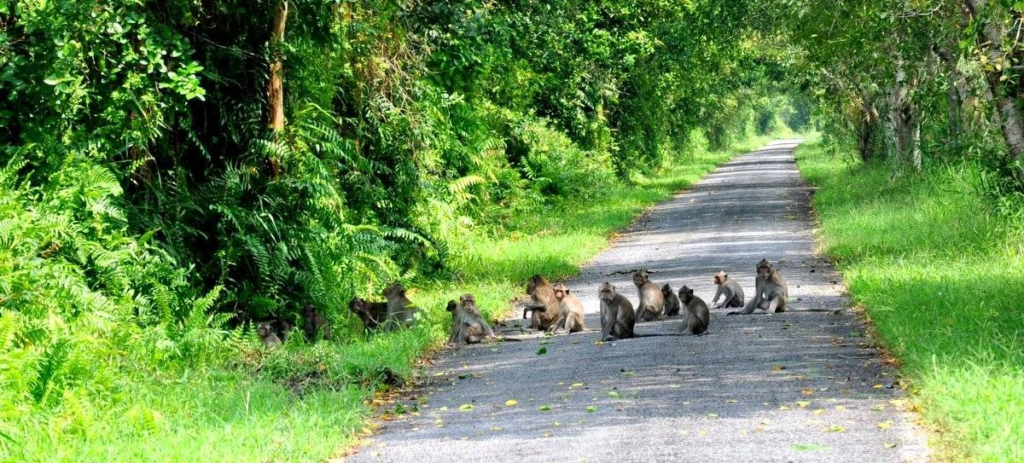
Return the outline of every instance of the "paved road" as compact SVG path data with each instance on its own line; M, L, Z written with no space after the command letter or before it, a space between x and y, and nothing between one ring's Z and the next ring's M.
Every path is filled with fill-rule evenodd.
M424 374L428 384L400 398L408 406L425 393L419 414L382 422L381 428L349 462L447 462L478 458L498 462L647 462L670 461L733 462L889 462L928 461L927 447L913 415L901 410L899 389L893 387L895 371L883 363L842 294L841 277L816 253L809 202L812 191L798 174L792 153L797 141L780 141L724 165L692 189L653 209L583 269L581 274L567 282L587 307L588 332L445 350ZM752 296L754 265L761 257L777 263L790 285L792 311L773 315L725 316L725 310L713 311L708 335L701 336L656 336L675 332L679 318L637 325L638 339L599 344L597 286L609 280L636 304L637 296L628 271L642 267L651 270L653 282L692 287L707 301L713 296L712 274L723 268ZM472 404L472 410L460 411L462 404Z

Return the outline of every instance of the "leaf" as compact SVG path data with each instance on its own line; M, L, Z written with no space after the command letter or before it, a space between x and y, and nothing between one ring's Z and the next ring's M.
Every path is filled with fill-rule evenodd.
M551 409L550 405L543 405L539 407L539 410L545 412L550 411Z
M464 404L460 405L459 410L462 411L470 411L474 409L475 407L471 404L466 403L468 404Z
M708 416L706 417L711 418L716 418L720 415L714 413L710 413L706 415Z
M589 413L594 413L598 411L598 407L596 406L588 406L585 410Z
M797 401L796 404L801 408L807 408L808 406L811 402L809 401Z
M620 397L620 395L618 392L614 391L609 391L608 394L609 397L616 398Z
M576 383L574 383L569 387L574 388L580 388L584 387L584 383L578 382Z
M512 407L517 405L518 403L518 401L514 399L510 399L505 402L505 406L508 407Z
M877 428L885 430L888 429L892 426L893 422L892 420L886 420L888 421L881 422L877 424Z
M546 347L542 347L535 353L538 355L544 355L547 353L547 349Z
M830 447L824 445L813 443L802 443L800 444L795 444L792 446L793 450L798 451L814 451L825 450Z
M835 425L834 425L827 431L835 433L841 433L845 432L845 428L841 426Z
M884 446L887 448L892 449L890 448L894 448L898 445L895 443L884 443Z

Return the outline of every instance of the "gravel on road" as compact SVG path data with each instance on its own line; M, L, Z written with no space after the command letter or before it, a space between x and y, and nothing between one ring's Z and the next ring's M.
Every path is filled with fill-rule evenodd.
M925 437L907 406L894 369L884 361L858 315L847 305L841 276L817 253L810 202L813 192L798 172L792 153L799 140L782 140L726 163L691 189L651 209L566 283L587 307L586 332L548 337L537 334L519 335L514 326L526 321L511 320L498 330L525 340L444 349L421 374L423 384L400 395L398 402L419 410L384 422L346 462L446 462L480 458L494 462L657 462L666 461L739 462L897 462L930 460ZM790 310L785 313L726 316L727 309L712 310L709 332L701 336L676 335L681 318L637 324L638 338L600 343L597 287L608 280L636 305L638 297L630 272L648 268L655 283L692 287L709 305L715 291L711 276L722 269L741 284L748 299L754 295L754 265L763 257L775 263L790 285Z

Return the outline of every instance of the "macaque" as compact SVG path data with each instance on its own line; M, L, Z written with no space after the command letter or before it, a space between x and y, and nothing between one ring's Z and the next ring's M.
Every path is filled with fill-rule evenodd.
M679 315L681 306L680 300L669 284L664 284L661 290L665 303L665 316L674 316Z
M679 329L680 333L686 333L694 335L702 334L707 330L710 319L710 313L707 304L700 298L694 295L694 290L684 286L679 290L679 297L684 309L685 314L685 318Z
M609 341L634 337L635 315L633 307L629 300L617 292L614 286L605 281L599 289L600 310L602 330L602 340Z
M656 284L652 283L646 270L642 270L633 275L633 282L637 286L639 298L639 304L636 315L637 322L657 320L663 317L664 309L664 298L661 291Z
M453 323L448 343L467 344L479 343L484 339L496 339L493 331L483 318L482 314L476 305L474 296L468 293L461 296L457 304L453 301L449 301L446 310L452 313Z
M531 302L529 306L525 308L523 318L526 318L528 312L532 312L531 321L531 328L542 331L547 329L552 326L559 316L559 302L555 297L552 285L540 275L534 275L528 280L526 291L531 297Z
M714 282L718 289L712 301L712 308L716 309L724 307L734 308L739 307L743 307L745 297L742 289L739 284L734 281L729 279L727 274L723 271L719 271L714 277ZM724 296L723 302L718 302L719 298Z
M729 312L728 315L753 313L755 309L765 310L769 313L783 312L787 309L788 293L788 285L779 272L773 268L772 264L763 258L756 266L757 274L755 282L755 295L746 305L742 311Z
M307 340L312 341L316 340L318 334L322 334L323 338L331 338L331 332L328 320L319 312L316 309L315 305L311 304L307 304L304 308L302 313L303 319L303 330Z
M350 310L356 314L361 320L367 330L374 330L386 320L387 314L387 302L370 302L360 298L353 298L349 304Z
M562 328L570 333L581 331L585 329L584 322L584 316L585 312L582 303L574 295L570 294L570 290L563 284L559 284L554 287L554 296L559 302L559 317L555 323L548 328L548 331L555 331Z
M406 296L406 290L401 284L396 282L383 291L383 295L387 301L387 307L386 324L389 329L409 327L414 325L419 315L419 311Z
M263 322L258 324L257 332L258 336L266 349L272 349L282 344L281 340L274 332L269 322Z

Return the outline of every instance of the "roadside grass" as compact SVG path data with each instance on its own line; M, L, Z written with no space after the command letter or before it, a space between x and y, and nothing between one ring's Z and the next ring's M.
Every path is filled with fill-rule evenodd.
M814 202L821 226L820 234L825 251L836 260L855 303L865 307L884 346L899 359L925 419L940 430L943 456L955 461L1024 462L1024 292L1024 219L996 215L977 187L978 171L971 166L936 167L918 176L891 183L888 166L866 166L826 154L815 140L797 149L798 168L817 189Z
M324 342L309 344L297 336L286 341L284 347L265 353L254 339L233 332L225 367L199 371L187 369L168 370L149 365L124 365L134 375L99 409L86 409L69 393L60 408L48 415L35 415L32 423L0 423L0 439L11 445L0 445L0 462L156 462L179 461L229 462L244 461L321 461L338 455L368 432L368 418L376 405L397 413L410 412L388 402L386 391L396 384L413 379L413 364L431 349L441 346L450 326L450 315L443 309L447 301L472 292L489 320L499 319L509 314L511 301L522 292L526 280L535 272L557 280L577 273L583 264L607 245L614 231L629 225L644 208L671 197L735 155L756 149L774 137L753 137L724 152L697 152L680 158L651 178L635 178L632 186L619 186L591 203L565 203L504 224L504 236L479 236L467 240L452 279L423 281L409 289L409 297L425 310L426 321L413 330L373 335L340 343Z

